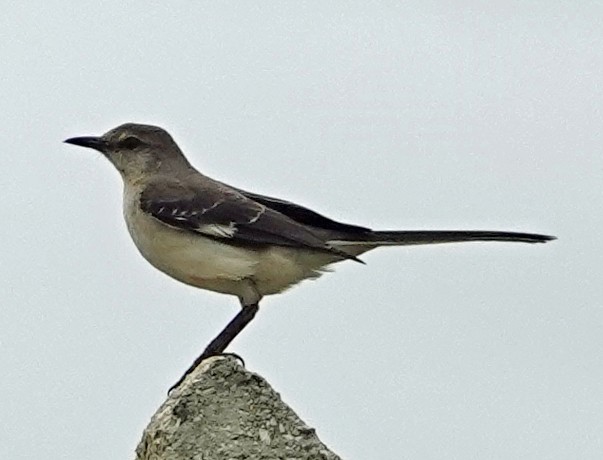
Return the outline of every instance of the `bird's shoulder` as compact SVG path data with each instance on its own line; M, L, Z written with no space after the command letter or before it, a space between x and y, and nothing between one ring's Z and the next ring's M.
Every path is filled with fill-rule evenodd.
M199 174L182 178L176 177L158 178L147 183L140 194L139 203L142 211L170 226L183 230L227 241L233 244L260 245L273 245L308 248L330 252L344 258L356 259L348 254L331 246L308 226L242 193L237 189Z
M230 226L237 224L249 223L265 212L265 206L246 197L237 191L205 176L195 175L182 178L174 177L160 177L148 182L141 191L139 199L141 209L166 223L197 230L202 226L212 224Z

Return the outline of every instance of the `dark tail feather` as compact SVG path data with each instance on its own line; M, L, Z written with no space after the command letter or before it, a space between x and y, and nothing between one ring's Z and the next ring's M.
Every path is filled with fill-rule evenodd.
M494 231L376 231L368 234L364 235L356 240L352 236L350 240L344 239L338 239L337 243L344 245L348 244L361 245L416 245L461 242L474 241L494 241L509 242L542 243L556 239L554 236L526 233Z

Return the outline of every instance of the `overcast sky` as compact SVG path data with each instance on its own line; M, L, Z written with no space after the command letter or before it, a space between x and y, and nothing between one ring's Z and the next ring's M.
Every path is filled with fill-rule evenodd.
M131 458L145 426L175 380L239 308L237 299L184 286L152 268L135 250L121 217L121 180L110 164L97 153L61 143L67 136L98 135L126 121L156 124L169 130L194 164L208 175L243 188L299 202L337 219L381 229L480 229L530 231L557 235L560 240L544 245L481 243L383 249L364 255L365 265L343 262L334 273L263 301L259 315L230 348L244 357L249 369L264 376L331 449L346 459L599 459L603 450L603 242L600 234L603 227L603 7L600 2L432 2L320 1L260 2L107 2L92 4L52 1L15 2L0 15L1 182L2 186L0 350L0 459Z

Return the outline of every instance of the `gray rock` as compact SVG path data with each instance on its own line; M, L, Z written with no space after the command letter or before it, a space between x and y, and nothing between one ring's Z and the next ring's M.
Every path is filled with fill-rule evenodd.
M306 425L267 383L262 377L246 370L236 358L220 356L203 361L186 379L179 387L172 391L166 400L152 418L136 450L136 460L233 460L237 459L254 460L266 459L309 460L341 460L338 456L329 450L318 438L314 429Z

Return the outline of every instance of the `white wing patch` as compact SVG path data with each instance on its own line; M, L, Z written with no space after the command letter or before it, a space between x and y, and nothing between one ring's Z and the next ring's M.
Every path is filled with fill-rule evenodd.
M249 220L248 224L252 224L256 222L265 212L266 211L266 207L263 205L259 204L259 206L257 214Z
M236 223L231 223L227 225L217 224L212 224L202 225L198 227L197 231L204 234L217 237L224 238L233 238L237 230L235 224Z
M162 206L158 209L156 213L159 214L167 215L176 220L183 221L188 221L189 219L198 215L202 215L211 210L222 204L225 200L218 200L207 208L196 209L198 210L184 208L180 209L176 207L170 209Z

